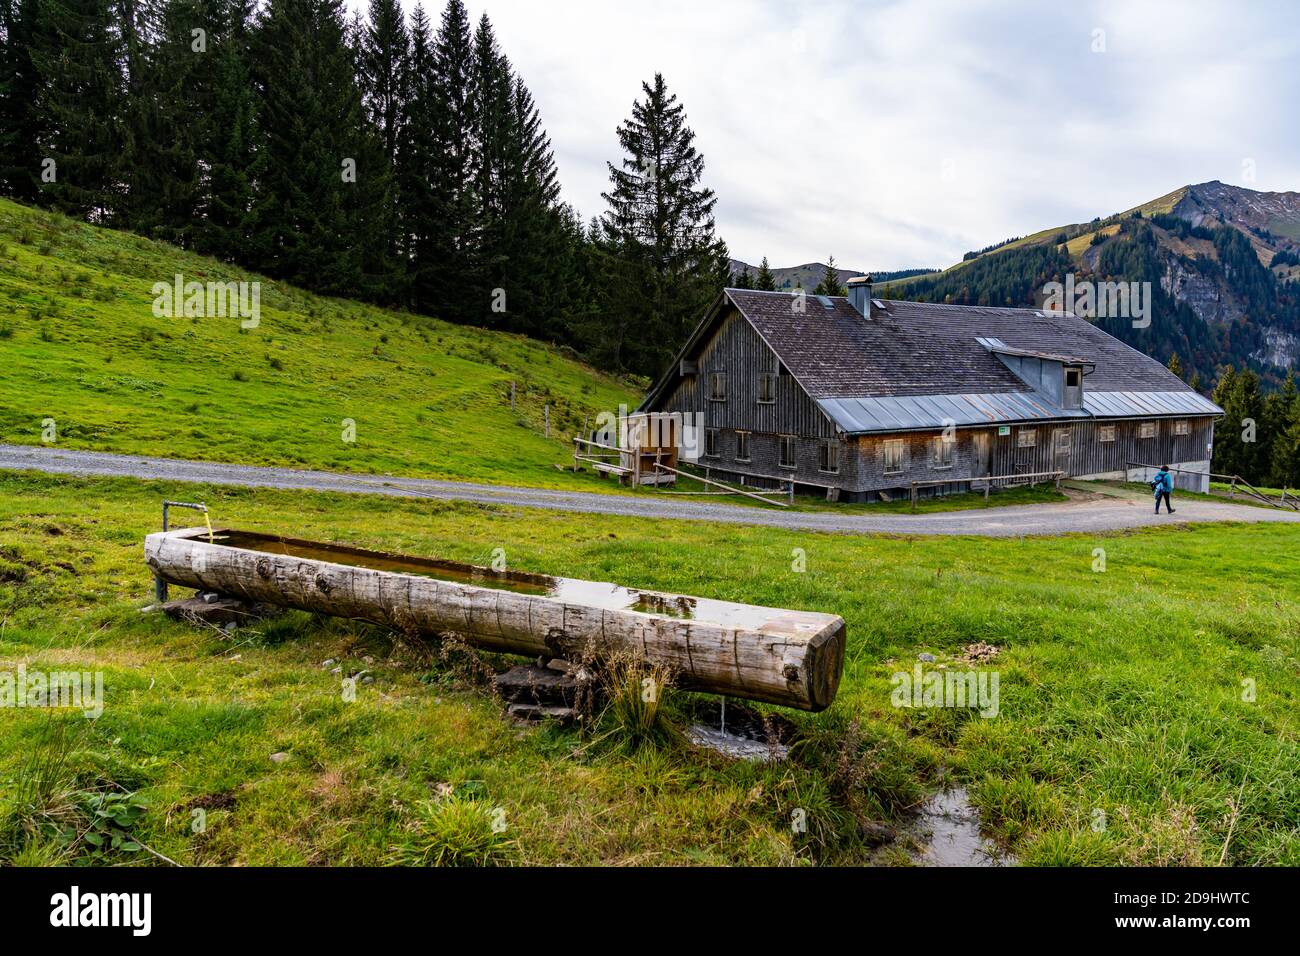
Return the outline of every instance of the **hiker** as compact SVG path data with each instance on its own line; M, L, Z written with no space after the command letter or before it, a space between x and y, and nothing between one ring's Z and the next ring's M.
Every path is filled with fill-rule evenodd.
M1170 495L1173 488L1173 480L1168 465L1163 465L1151 482L1155 497L1155 514L1159 514L1160 505L1162 497L1166 506L1167 512L1171 514L1175 513L1170 500Z

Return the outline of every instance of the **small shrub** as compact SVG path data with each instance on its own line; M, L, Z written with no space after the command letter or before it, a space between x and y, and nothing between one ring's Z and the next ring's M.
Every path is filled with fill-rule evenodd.
M237 382L247 382L247 376L241 370L236 370L232 372L232 379Z

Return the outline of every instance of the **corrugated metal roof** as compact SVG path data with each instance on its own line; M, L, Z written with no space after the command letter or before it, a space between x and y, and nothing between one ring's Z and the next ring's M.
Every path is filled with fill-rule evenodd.
M1066 409L1051 402L1039 393L1023 392L912 396L872 396L816 400L819 406L839 428L848 433L885 432L943 428L951 424L961 427L1029 421L1062 420L1098 417L1146 417L1183 414L1216 415L1222 412L1216 405L1194 392L1088 392L1085 388L1083 409Z
M1194 391L1154 391L1150 392L1132 391L1090 391L1085 387L1083 397L1084 408L1092 415L1102 417L1145 417L1169 415L1223 415L1223 410L1213 402Z

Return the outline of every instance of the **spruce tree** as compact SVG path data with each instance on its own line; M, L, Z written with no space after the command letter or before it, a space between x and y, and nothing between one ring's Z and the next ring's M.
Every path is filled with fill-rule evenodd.
M429 256L417 265L419 287L416 291L417 306L447 320L464 321L478 313L477 304L466 301L464 286L479 287L475 254L477 214L474 190L473 157L476 146L474 52L468 15L462 0L449 0L431 47L431 103L429 111L431 150L428 172L433 215L427 226L429 233Z
M755 289L762 291L776 291L777 289L774 275L769 266L768 259L765 255L761 260L760 267L755 282Z
M814 290L813 295L842 296L847 294L845 288L839 283L838 273L833 256L829 256L821 280Z
M32 60L42 79L36 102L46 124L36 152L53 180L41 179L41 200L68 214L105 223L117 205L122 142L119 119L124 93L122 72L123 42L112 0L40 0L32 40Z
M357 29L357 59L360 84L371 133L376 138L379 147L374 181L369 186L374 195L374 204L369 210L375 243L366 258L364 268L377 288L377 298L394 303L405 298L401 288L405 278L403 259L405 252L399 212L398 153L409 95L410 75L410 38L400 4L395 0L370 0L368 21Z
M399 132L396 171L400 234L407 261L408 303L422 311L429 310L435 281L433 271L437 258L436 234L440 228L438 217L442 211L435 174L439 149L436 137L438 126L433 44L430 25L423 7L417 4L411 16L408 95L404 110L405 119Z
M1175 375L1181 379L1183 376L1183 369L1177 353L1172 353L1168 363L1168 369Z
M42 9L39 0L0 0L0 191L24 202L35 202L40 193L41 156L39 144L47 139L47 122L38 100L42 79L33 58L33 48L39 29L39 17Z
M210 95L213 119L205 125L202 153L209 169L199 198L205 221L202 229L195 237L195 249L232 262L246 255L254 224L254 184L261 171L263 138L257 123L257 102L251 85L253 25L252 0L226 0L220 15L220 28L215 44L209 43Z
M258 260L269 275L322 291L355 295L363 286L362 252L374 238L368 214L375 181L383 170L367 136L351 50L347 47L341 0L269 0L254 39L253 78L258 97L258 122L264 150L264 164L257 182L253 242Z
M734 277L733 287L741 289L754 289L754 279L746 263L739 274Z
M615 365L648 375L657 374L682 343L720 288L719 258L724 248L716 237L713 210L716 200L712 190L700 185L705 162L694 146L695 133L686 125L684 109L667 87L662 74L656 74L652 83L642 83L643 98L634 102L631 116L616 129L624 155L618 165L608 164L610 189L602 195L609 207L601 219L602 249L606 257L602 308L606 318L601 347Z

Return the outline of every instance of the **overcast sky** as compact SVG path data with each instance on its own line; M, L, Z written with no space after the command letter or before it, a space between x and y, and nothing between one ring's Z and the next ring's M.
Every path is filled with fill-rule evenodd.
M647 80L660 70L684 106L706 162L705 183L717 191L717 226L735 258L783 266L835 257L843 267L875 270L949 265L967 251L1013 236L1123 210L1187 184L1215 179L1263 190L1300 190L1300 8L1289 2L1116 0L1112 2L930 0L777 2L773 0L466 0L474 19L486 9L505 51L534 94L555 147L565 198L587 218L602 211L608 161L619 155L614 131ZM423 0L436 26L443 0Z

